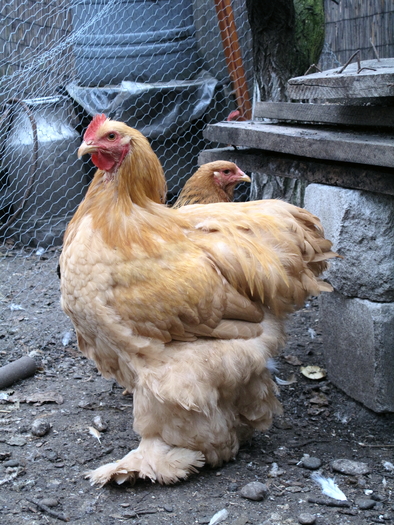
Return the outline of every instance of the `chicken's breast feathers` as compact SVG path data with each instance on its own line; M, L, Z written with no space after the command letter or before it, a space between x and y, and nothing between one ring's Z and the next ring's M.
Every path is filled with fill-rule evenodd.
M223 277L211 255L186 235L189 231L188 223L182 220L180 227L172 215L173 211L158 205L153 205L156 212L149 217L150 241L153 245L147 246L147 237L140 234L144 227L144 221L136 221L136 211L117 225L116 234L106 234L89 213L71 225L66 238L61 259L63 307L78 326L89 326L85 339L93 340L97 333L119 332L152 338L167 343L172 340L191 341L200 336L222 338L258 336L261 331L259 323L262 319L261 305L233 288ZM230 330L228 324L221 324L227 319L239 320ZM92 326L90 319L101 319L102 326ZM72 241L68 243L68 235Z

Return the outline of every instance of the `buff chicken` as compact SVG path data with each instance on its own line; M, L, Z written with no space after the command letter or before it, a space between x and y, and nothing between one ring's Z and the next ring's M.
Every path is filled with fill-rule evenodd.
M164 207L165 181L161 164L143 135L125 124L97 115L87 129L78 155L90 154L98 169L86 195L67 228L60 260L62 308L74 323L80 352L94 361L103 376L114 379L133 394L134 429L141 437L140 445L118 461L104 465L86 474L93 484L103 485L111 480L121 483L144 477L167 485L185 478L205 464L217 466L235 457L241 444L255 430L266 431L281 407L270 371L270 364L284 342L284 321L287 315L303 305L308 296L331 290L331 286L318 278L334 255L317 218L305 210L281 201L264 201L191 205L175 209Z
M184 205L223 202L231 202L233 198L235 186L242 182L251 182L251 179L232 162L220 160L204 164L194 173L186 183L173 206L173 208L178 208Z

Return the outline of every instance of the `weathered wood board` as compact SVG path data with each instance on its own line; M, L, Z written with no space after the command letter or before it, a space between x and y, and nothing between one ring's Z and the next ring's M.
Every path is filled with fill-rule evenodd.
M254 117L317 124L315 123L337 124L351 126L384 127L394 127L394 106L358 106L339 104L321 104L299 103L275 102L255 102Z
M372 60L362 61L360 64L363 69L358 73L359 67L357 62L349 64L341 73L342 67L293 78L288 81L287 92L290 99L295 100L301 100L324 99L328 100L337 99L390 97L394 97L394 58L384 58Z
M316 160L284 154L264 151L253 149L216 148L202 151L199 155L198 160L199 165L218 160L227 160L235 163L244 171L276 176L305 180L310 183L317 183L390 195L394 195L394 170L387 168L381 168L362 165L346 164L324 160Z
M223 122L207 126L204 132L205 139L227 145L241 146L279 152L311 158L389 167L394 167L394 141L391 135L377 133L334 131L316 127L276 125L252 121L246 122Z

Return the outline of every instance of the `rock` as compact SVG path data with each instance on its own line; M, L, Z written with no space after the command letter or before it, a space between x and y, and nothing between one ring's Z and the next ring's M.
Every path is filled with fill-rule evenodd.
M247 516L239 516L239 517L235 519L235 520L231 522L231 525L246 525L249 521Z
M103 420L101 416L95 416L93 420L93 424L96 429L101 432L103 432L107 430L108 428L108 424Z
M357 498L355 502L357 506L358 506L360 510L367 510L372 508L376 505L376 501L373 500L368 498Z
M280 429L288 430L293 428L293 426L290 421L287 420L283 418L279 418L274 421L274 427ZM291 357L295 357L293 356L288 356Z
M173 512L173 507L169 505L164 505L163 507L166 512L171 513Z
M41 504L51 508L57 506L59 502L58 501L58 500L54 498L48 497L49 498L45 498L40 501Z
M47 434L52 426L44 419L37 419L33 421L31 428L31 432L34 436L41 437Z
M249 483L243 487L242 486L241 492L241 496L247 499L258 501L262 501L268 494L268 486L258 481Z
M394 197L365 191L347 189L317 184L311 184L306 188L305 197L305 208L320 218L325 231L325 236L333 242L333 249L345 258L332 263L327 273L327 278L336 290L349 297L356 297L372 301L389 302L394 301L394 259L392 255L392 247L394 243Z
M303 513L298 516L298 522L302 525L313 525L316 521L316 516L313 515L309 513Z
M356 476L357 475L362 475L370 473L371 469L369 467L366 463L345 459L338 459L331 462L331 466L334 471L344 474Z
M5 442L9 445L14 446L23 446L27 443L26 439L20 436L13 436Z
M371 499L376 500L374 501L380 502L385 501L386 497L380 494L372 494L371 497Z
M58 461L58 455L56 451L49 450L45 450L47 451L44 451L43 456L47 459L52 462L55 462L57 459Z
M13 460L4 461L2 465L7 468L8 467L16 467L20 464L18 460L13 459Z
M302 461L302 466L305 468L312 470L316 470L320 468L322 463L320 459L315 457L304 457Z
M383 464L384 469L390 472L394 472L394 464L390 462L386 461L382 461L382 466Z
M288 447L282 446L280 447L279 447L274 451L274 455L279 457L283 457L287 455L288 455L289 451Z
M291 486L286 487L285 489L287 492L294 493L302 492L302 488L299 486L289 485Z
M230 483L228 487L228 491L231 492L236 492L238 489L238 484L236 483Z
M394 303L374 302L357 298L350 298L334 292L329 294L322 294L319 299L321 324L323 335L323 348L328 376L331 382L343 390L350 396L376 412L394 412L394 369L392 365L394 332Z

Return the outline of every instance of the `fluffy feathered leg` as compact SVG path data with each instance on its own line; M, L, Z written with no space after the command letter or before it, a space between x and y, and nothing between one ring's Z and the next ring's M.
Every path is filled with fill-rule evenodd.
M98 485L102 486L112 480L119 484L129 481L133 483L139 478L150 478L153 482L157 481L161 484L172 484L182 479L186 479L191 473L197 472L197 468L203 467L205 460L204 455L200 452L178 447L172 447L168 445L159 437L152 438L142 438L139 447L129 453L117 462L109 463L86 473L86 478L90 479L92 485Z

